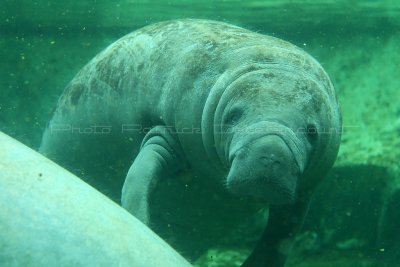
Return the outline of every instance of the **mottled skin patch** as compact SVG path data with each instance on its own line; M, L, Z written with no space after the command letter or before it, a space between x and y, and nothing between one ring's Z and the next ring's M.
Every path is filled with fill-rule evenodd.
M250 218L260 206L260 202L281 203L270 206L270 219L262 237L244 266L282 267L288 254L280 249L282 243L291 243L304 217L311 194L333 164L339 147L341 118L334 89L327 75L319 63L301 49L287 42L224 23L204 20L178 20L159 23L145 27L125 36L107 48L87 64L74 78L61 96L49 127L45 132L40 150L54 160L82 177L117 201L121 198L121 188L125 182L122 200L125 207L188 257L194 258L211 246L216 246L220 240L246 218ZM267 132L263 135L247 133L259 126ZM62 124L68 130L54 131L53 125ZM324 133L324 129L338 129L334 132ZM308 133L306 129L313 129L314 133Z

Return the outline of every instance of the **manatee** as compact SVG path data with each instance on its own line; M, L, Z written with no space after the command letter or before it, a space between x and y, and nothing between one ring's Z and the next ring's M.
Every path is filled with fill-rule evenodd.
M295 236L300 228L313 192L332 166L337 156L341 134L341 116L338 101L331 81L319 63L303 50L285 41L221 22L187 19L157 23L137 30L116 41L90 61L67 86L60 99L43 137L40 152L82 177L118 202L120 197L122 206L158 233L187 257L193 259L224 236L227 231L251 216L262 206L269 209L268 223L264 230L258 232L260 239L242 266L283 266Z
M12 267L27 266L60 266L65 267L72 266L81 267L96 266L113 267L143 266L154 267L164 266L175 267L190 267L191 265L186 261L167 244L146 226L123 209L72 174L46 158L0 131L0 265Z

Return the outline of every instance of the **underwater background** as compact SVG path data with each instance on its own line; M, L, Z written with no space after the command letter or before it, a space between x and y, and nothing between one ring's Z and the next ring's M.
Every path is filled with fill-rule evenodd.
M38 148L42 134L57 100L65 86L86 63L104 48L124 35L138 28L159 21L183 18L201 18L223 21L289 41L304 49L318 60L330 76L339 96L343 114L344 131L339 156L330 176L324 181L316 193L302 231L298 237L287 266L400 266L400 60L400 1L392 0L375 1L371 0L357 1L342 0L312 1L240 1L236 0L216 1L209 0L201 1L124 0L120 1L93 0L69 1L0 0L0 130L33 148ZM196 262L197 266L239 266L248 253L247 240L255 237L242 236L240 228L217 247L211 249Z

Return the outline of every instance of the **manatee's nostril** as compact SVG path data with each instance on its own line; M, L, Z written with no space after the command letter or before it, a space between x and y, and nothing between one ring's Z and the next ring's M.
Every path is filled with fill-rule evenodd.
M270 154L269 156L261 156L260 158L260 162L262 163L264 167L275 167L280 165L280 161L278 159L274 154Z
M265 166L263 167L268 167L271 163L272 162L270 158L266 156L262 156L261 158L260 156L260 162Z

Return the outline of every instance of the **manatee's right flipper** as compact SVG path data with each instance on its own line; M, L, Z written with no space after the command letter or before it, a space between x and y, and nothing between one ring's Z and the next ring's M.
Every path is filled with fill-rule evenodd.
M149 224L149 211L148 209L149 197L158 182L165 177L169 177L184 167L185 163L183 160L183 153L176 137L171 134L170 129L162 126L156 126L147 133L142 143L140 151L129 170L122 190L122 199L121 197L122 206L145 224Z

